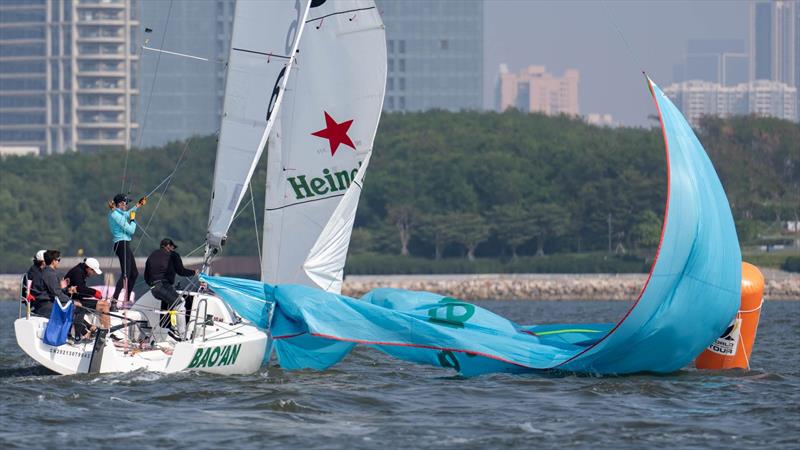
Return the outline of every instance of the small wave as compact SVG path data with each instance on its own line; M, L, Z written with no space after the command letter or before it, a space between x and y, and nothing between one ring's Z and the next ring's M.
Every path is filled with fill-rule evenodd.
M540 434L544 433L544 431L540 429L533 427L532 423L530 422L523 422L525 423L517 424L516 427L525 432L535 434Z

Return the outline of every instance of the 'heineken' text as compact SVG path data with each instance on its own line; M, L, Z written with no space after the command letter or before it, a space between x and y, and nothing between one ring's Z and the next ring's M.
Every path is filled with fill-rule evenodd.
M309 178L305 175L301 175L294 177L289 177L287 180L291 186L298 200L334 192L346 190L350 185L357 173L358 167L349 171L345 170L334 172L327 168L322 171L322 177Z

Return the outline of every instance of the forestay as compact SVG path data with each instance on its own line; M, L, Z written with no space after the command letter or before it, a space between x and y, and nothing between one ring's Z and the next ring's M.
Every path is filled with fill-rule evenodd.
M207 258L216 252L222 245L263 149L280 105L308 12L309 0L275 1L239 1L236 5L228 64L219 141L217 150L214 179L207 235Z
M386 48L383 24L373 2L365 0L316 0L312 3L296 62L280 112L280 127L275 127L269 141L262 269L262 280L271 283L295 283L315 285L303 268L307 257L371 150L382 107L386 76ZM336 255L347 251L348 239L340 242ZM345 228L352 228L352 221L345 221L339 225ZM335 281L325 286L336 288Z

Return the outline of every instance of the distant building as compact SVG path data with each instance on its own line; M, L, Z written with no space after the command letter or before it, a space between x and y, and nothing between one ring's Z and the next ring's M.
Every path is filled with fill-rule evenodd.
M769 80L782 82L790 86L797 86L798 82L798 40L800 36L798 28L800 20L800 7L797 0L758 0L751 3L751 20L750 41L751 61L751 79L758 80Z
M103 148L129 148L137 129L136 117L139 91L138 80L138 58L136 50L139 2L135 0L79 0L67 1L45 0L1 0L0 5L0 147L36 147L41 154L61 153L70 150L90 152Z
M733 86L726 86L706 81L694 80L673 84L662 89L676 105L693 126L697 125L700 118L705 115L726 117L734 115L744 115L751 114L774 117L794 121L798 120L797 88L788 86L784 83L766 80L758 80Z
M501 64L497 81L495 105L498 111L503 111L509 108L513 107L526 112L539 112L550 115L566 114L575 116L579 115L578 91L579 71L572 69L567 69L562 77L557 77L547 72L544 66L530 66L517 73L511 73L505 64Z
M141 58L142 73L141 118L142 133L141 146L159 146L171 141L184 139L194 135L205 135L217 132L220 124L224 91L225 69L224 63L228 58L235 0L174 0L170 1L145 1L142 5L141 29L149 47L211 59L217 63L143 50ZM144 33L146 27L150 32Z
M40 151L39 147L35 146L0 146L0 157L10 156L39 155Z
M421 111L436 108L451 110L477 110L483 108L483 0L412 1L392 0L375 0L385 25L388 57L388 73L384 106L385 111Z
M674 82L695 80L709 81L727 86L732 86L749 81L749 57L744 48L744 41L739 39L689 39L687 43L687 52L684 62L675 68Z
M430 2L414 2L391 0L376 0L377 5L386 26L388 59L388 75L384 109L388 111L418 111L436 108L454 110L482 108L483 66L483 2L479 0L453 0ZM208 134L218 131L224 92L225 66L169 55L146 51L142 55L142 114L142 146L153 146L199 134ZM143 3L141 27L152 29L145 36L151 47L162 49L222 61L227 61L235 0L173 0L168 1L148 1Z
M589 113L583 118L587 123L591 125L609 127L614 127L618 125L618 123L614 121L612 114L593 113Z

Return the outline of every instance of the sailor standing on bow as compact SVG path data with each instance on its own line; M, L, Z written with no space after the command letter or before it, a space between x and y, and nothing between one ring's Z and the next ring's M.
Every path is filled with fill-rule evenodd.
M119 300L119 295L123 288L125 289L125 297L122 301L127 304L133 291L138 274L134 255L130 247L132 237L136 230L136 211L146 203L147 197L142 198L128 211L127 206L129 200L125 194L117 194L113 200L113 208L108 217L109 228L112 236L114 252L118 257L121 268L121 274L117 282L112 296L115 300Z

